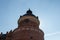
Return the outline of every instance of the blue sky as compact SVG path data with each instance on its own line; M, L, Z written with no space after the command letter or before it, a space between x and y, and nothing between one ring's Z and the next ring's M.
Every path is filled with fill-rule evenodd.
M43 39L48 40L59 40L60 38L60 0L0 0L0 32L6 33L7 31L14 30L16 28L17 28L18 25L17 22L20 16L21 15L25 14L28 9L30 8L33 12L33 14L34 14L39 17L40 23L41 23L39 27L40 28L44 31L45 35L44 36L45 38Z

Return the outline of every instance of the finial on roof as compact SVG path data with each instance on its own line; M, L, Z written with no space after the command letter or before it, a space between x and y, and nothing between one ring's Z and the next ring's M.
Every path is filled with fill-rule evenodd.
M30 9L25 13L29 14L32 14L32 11Z

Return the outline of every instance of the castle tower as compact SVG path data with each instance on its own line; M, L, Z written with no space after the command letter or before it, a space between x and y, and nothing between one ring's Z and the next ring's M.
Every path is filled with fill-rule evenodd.
M37 17L34 15L33 15L31 10L30 9L26 12L27 13L22 16L21 15L18 21L18 28L17 28L12 32L10 32L10 38L6 38L6 40L8 39L9 40L44 40L44 32L40 29L39 28L40 22L38 18L39 17ZM8 32L8 34L9 34L9 33Z

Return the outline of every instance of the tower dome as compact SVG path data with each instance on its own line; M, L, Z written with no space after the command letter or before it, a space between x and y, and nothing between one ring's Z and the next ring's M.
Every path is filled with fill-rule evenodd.
M18 26L20 27L22 23L23 25L24 21L25 23L30 21L31 22L32 22L30 25L34 25L32 24L33 22L35 26L36 25L38 25L39 27L40 22L38 18L39 17L36 17L33 13L32 15L32 11L29 9L28 11L27 9L26 15L25 13L22 17L21 15L18 21ZM38 27L37 26L37 28L38 28Z

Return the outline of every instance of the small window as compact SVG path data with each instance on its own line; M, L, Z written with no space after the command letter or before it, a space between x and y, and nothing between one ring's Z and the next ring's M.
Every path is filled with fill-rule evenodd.
M28 23L29 21L29 19L25 19L24 22L24 23Z
M33 37L30 37L31 40Z

